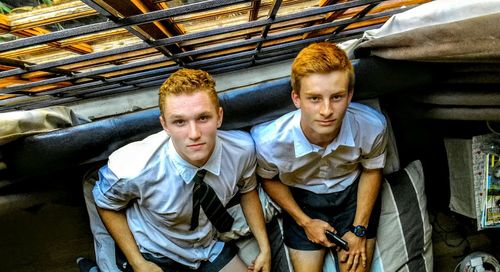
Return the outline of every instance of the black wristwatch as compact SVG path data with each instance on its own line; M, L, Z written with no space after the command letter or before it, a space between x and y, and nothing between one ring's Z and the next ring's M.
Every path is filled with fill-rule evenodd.
M357 225L359 226L351 226L350 231L356 235L356 236L361 237L365 237L367 232L367 228L361 225Z

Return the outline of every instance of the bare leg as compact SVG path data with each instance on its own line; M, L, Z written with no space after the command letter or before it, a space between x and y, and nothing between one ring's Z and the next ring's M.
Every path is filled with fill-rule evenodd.
M243 272L247 271L248 267L245 264L239 257L238 255L235 255L227 265L222 268L221 272L239 272L239 271Z
M365 268L360 264L355 271L358 272L365 272L370 271L373 258L374 251L376 242L376 238L371 238L373 239L367 239L366 246L367 265ZM341 271L344 272L348 272L347 267L347 262L343 263L339 262L339 266Z
M290 257L295 272L318 272L322 271L323 267L325 251L324 249L320 250L310 251L306 251L289 248Z

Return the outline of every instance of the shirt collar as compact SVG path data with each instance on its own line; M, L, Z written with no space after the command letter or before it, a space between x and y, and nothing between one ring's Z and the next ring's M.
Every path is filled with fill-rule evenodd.
M176 171L181 177L185 183L190 183L194 177L198 170L204 169L213 174L217 176L220 174L221 163L222 155L222 143L217 136L215 145L214 150L208 161L203 166L199 168L193 165L186 161L178 154L173 145L172 141L169 141L168 145L168 155L174 166Z
M299 109L294 114L292 122L293 126L292 128L294 148L295 153L295 157L298 158L313 152L316 152L320 150L320 147L315 145L311 144L304 134L301 128L300 122L301 118L301 113Z
M297 110L293 117L293 126L292 130L294 139L294 146L295 154L296 158L301 157L310 153L320 151L322 148L316 145L310 143L304 134L301 128L300 124L301 114L300 110ZM332 151L337 149L340 145L344 146L353 147L355 146L353 133L352 126L352 117L348 110L344 117L339 134L327 147L326 150Z
M352 123L353 121L353 117L350 113L349 110L347 110L343 120L339 134L327 147L326 150L330 150L331 151L335 150L340 146L354 147L355 145L353 131Z

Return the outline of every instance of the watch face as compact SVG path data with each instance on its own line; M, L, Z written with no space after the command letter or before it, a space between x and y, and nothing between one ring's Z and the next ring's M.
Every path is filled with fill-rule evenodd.
M366 234L366 228L363 226L353 226L352 232L357 236L360 237L364 237Z

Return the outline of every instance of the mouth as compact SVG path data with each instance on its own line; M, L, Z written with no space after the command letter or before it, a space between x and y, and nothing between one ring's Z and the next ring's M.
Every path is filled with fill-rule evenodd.
M322 126L330 126L334 124L335 120L317 120L317 123Z
M187 145L188 148L198 150L196 149L200 149L206 144L202 143L195 143L197 144L193 144Z

